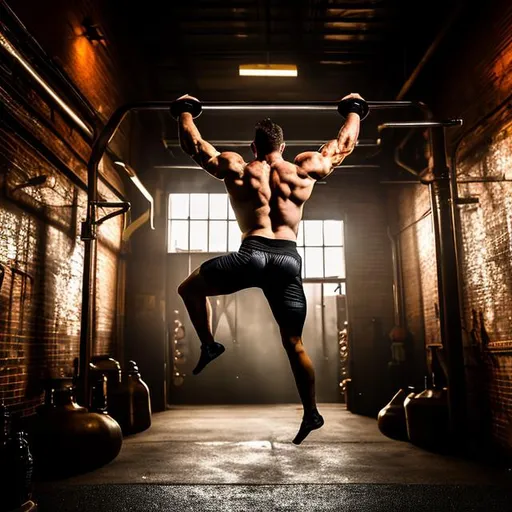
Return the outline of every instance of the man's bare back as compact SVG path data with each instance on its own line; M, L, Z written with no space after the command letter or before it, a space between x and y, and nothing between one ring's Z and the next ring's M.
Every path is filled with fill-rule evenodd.
M242 234L242 239L248 236L262 236L268 238L291 240L296 240L299 223L302 217L303 205L310 198L315 182L297 166L280 158L276 158L270 162L254 160L243 167L240 173L230 173L224 180L226 188Z
M187 153L205 170L213 176L224 181L234 211L242 234L242 238L253 235L261 236L271 239L295 240L302 215L303 205L310 197L316 180L324 178L353 151L358 137L360 118L356 113L349 114L336 139L329 140L319 151L311 151L298 154L293 163L285 161L282 156L285 145L284 140L275 142L274 146L256 144L257 134L251 146L256 158L247 164L239 153L231 152L218 152L212 145L202 138L190 114L182 113L179 120L179 133L182 149ZM349 94L342 99L361 98L358 94ZM181 99L198 99L184 95ZM279 130L282 139L282 130L275 125Z

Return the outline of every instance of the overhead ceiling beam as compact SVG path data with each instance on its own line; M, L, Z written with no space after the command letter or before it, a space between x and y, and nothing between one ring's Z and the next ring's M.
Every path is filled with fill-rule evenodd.
M188 30L182 34L186 38L191 38L195 36L230 36L242 34L245 34L249 36L261 36L261 27L247 27L241 28L229 26L225 27L215 25L210 28L206 27L200 30ZM339 27L339 31L334 27L330 27L324 24L322 33L316 35L338 35L338 34L351 36L366 35L385 35L382 30L376 28L364 29L357 28L351 29ZM281 35L284 31L278 30L272 32L270 34ZM283 29L289 29L289 24L283 25Z
M462 9L463 1L459 0L447 17L441 28L411 74L406 80L396 97L396 100L402 100L410 89L425 66L430 59L453 24L458 17Z
M209 27L213 24L219 25L231 25L235 27L241 27L249 25L260 27L264 25L263 21L249 17L245 19L235 19L230 17L224 16L207 17L203 15L199 21L196 16L188 18L183 16L180 20L181 27L189 29ZM398 19L383 16L377 17L341 17L326 17L318 17L313 20L309 21L308 25L312 26L316 26L328 23L360 24L383 25L388 26L388 23L395 21L398 23ZM285 26L289 24L289 20L281 20L277 19L273 21L273 25L281 25ZM298 28L295 25L295 30Z

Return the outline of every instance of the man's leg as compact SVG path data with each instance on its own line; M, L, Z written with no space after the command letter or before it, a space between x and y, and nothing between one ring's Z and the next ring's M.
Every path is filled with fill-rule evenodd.
M288 357L294 377L299 395L302 403L305 415L311 414L316 407L315 384L315 374L313 364L307 353L303 344L301 336L292 336L287 334L281 329L282 343Z
M198 268L179 286L178 291L183 300L191 321L196 331L201 343L201 354L198 363L192 372L195 376L202 371L206 365L222 354L225 350L224 346L214 341L212 330L212 318L211 306L207 296L220 294L212 287L207 285Z
M190 319L196 331L201 343L201 356L193 374L197 374L211 361L223 353L225 349L221 344L214 341L212 329L212 310L208 297L211 296L231 294L246 287L246 280L241 277L241 270L247 262L247 257L238 253L231 254L214 258L208 261L192 272L188 278L184 280L178 288L178 292L182 299L189 314Z
M264 292L276 320L280 328L282 343L288 357L304 412L303 420L300 429L293 441L294 444L300 444L312 430L320 428L324 422L317 409L315 387L315 374L312 362L305 349L302 339L302 331L306 316L306 300L301 283L298 279L284 286L273 285L265 287Z
M293 441L294 444L300 444L312 430L320 428L324 422L322 417L319 413L316 406L315 375L313 364L304 347L301 336L294 336L286 334L281 328L282 342L288 357L295 380L297 389L303 406L304 414L301 426L296 436Z
M207 285L204 279L200 274L200 268L198 268L191 273L189 277L182 282L178 288L178 292L184 302L191 321L196 331L202 345L206 344L210 344L214 342L212 330L212 311L208 296L221 295Z

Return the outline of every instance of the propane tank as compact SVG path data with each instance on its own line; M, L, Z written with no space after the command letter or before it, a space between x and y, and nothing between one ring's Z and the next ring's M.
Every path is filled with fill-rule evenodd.
M407 430L404 406L404 401L407 395L406 391L401 388L393 397L389 403L379 411L377 421L378 419L378 427L381 432L388 437L398 440L408 440Z
M74 399L74 388L69 385L66 379L55 379L46 391L47 397L45 404L38 407L30 427L30 434L32 439L35 473L42 479L55 477L60 478L95 469L106 464L115 458L120 451L122 444L122 434L120 426L113 418L104 413L91 412L76 403Z
M128 362L126 370L122 372L122 379L121 383L115 390L113 394L109 396L108 407L109 414L116 419L120 425L124 435L134 434L145 430L149 428L151 424L151 404L149 388L141 378L138 367L135 361L132 360Z

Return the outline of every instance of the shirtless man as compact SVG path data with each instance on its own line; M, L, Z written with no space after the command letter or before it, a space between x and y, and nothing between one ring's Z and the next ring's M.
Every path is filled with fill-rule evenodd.
M191 113L185 111L177 116L181 148L212 176L223 181L242 234L242 241L239 251L208 260L195 270L178 288L201 343L201 355L193 374L197 374L210 362L224 352L224 346L214 340L211 325L211 308L208 297L233 293L251 287L260 287L267 299L280 330L283 345L288 356L304 411L302 423L293 443L300 444L312 430L320 428L325 423L316 406L314 368L302 342L302 331L306 316L306 301L301 278L301 259L296 248L296 238L305 202L309 199L316 181L327 177L354 149L360 130L360 114L349 112L336 138L327 142L317 151L304 152L296 156L293 164L283 159L284 144L282 128L267 118L257 124L254 140L250 145L255 157L251 162L245 162L241 155L234 152L220 152L203 139L195 124ZM357 94L351 94L342 99L363 99ZM178 99L198 100L186 95Z

